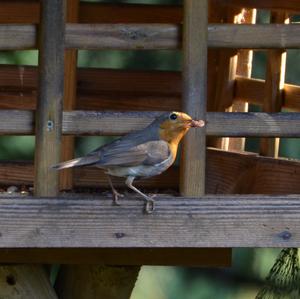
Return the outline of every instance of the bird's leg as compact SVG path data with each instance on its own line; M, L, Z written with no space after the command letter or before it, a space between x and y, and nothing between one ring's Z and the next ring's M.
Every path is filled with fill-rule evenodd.
M112 190L113 200L113 204L116 205L120 205L119 201L119 197L124 197L124 195L119 193L114 187L111 179L109 175L107 173L107 176L110 186Z
M131 189L142 196L146 201L146 205L145 209L146 213L150 214L151 213L154 211L154 203L155 203L153 199L145 194L135 187L132 184L135 178L136 177L130 176L128 177L127 178L125 184Z

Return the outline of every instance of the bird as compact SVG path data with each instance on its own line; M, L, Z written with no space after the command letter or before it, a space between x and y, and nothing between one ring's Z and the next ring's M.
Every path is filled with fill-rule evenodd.
M145 128L128 134L96 149L85 156L66 161L53 166L53 168L59 170L67 168L83 166L95 166L104 170L108 176L108 180L112 191L114 204L119 205L119 197L124 197L114 187L110 176L122 177L126 178L125 183L129 188L140 195L146 202L145 213L152 213L154 210L154 202L153 198L145 194L133 185L134 180L147 178L158 175L168 169L174 162L176 158L179 143L186 133L193 127L203 127L205 124L203 120L194 120L187 114L183 112L177 112L164 112Z

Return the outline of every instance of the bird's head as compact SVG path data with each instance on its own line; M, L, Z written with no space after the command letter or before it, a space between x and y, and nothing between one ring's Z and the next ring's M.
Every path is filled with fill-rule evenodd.
M190 128L195 127L204 127L204 121L200 120L193 120L188 114L181 112L171 112L169 113L165 113L158 118L159 130L159 135L160 139L167 141L169 143L173 143L178 144L182 138L187 132Z

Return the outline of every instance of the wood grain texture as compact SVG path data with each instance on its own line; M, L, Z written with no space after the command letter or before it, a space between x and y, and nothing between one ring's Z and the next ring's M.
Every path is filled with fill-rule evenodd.
M108 50L121 49L141 50L158 49L177 49L181 47L181 26L170 24L69 24L66 27L66 48L81 49L104 49ZM208 27L208 47L215 48L242 48L255 49L278 48L286 49L289 48L300 48L300 24L283 25L269 24L250 25L216 24L210 24ZM36 30L34 25L0 25L0 50L20 50L36 48Z
M127 4L94 3L82 2L80 5L80 12L79 17L80 23L181 23L183 18L182 6L168 5L157 5ZM22 24L34 23L35 24L39 23L39 4L37 0L15 1L0 1L0 17L1 23ZM300 5L298 0L288 0L284 1L280 0L266 0L262 1L258 0L227 0L225 5L236 7L245 8L243 7L251 8L279 10L284 10L296 13L300 11ZM219 6L224 5L224 0L214 0Z
M49 249L16 249L11 248L7 249L0 249L0 262L11 263L43 263L76 264L121 265L156 265L204 267L229 267L231 259L231 251L226 249L222 249L222 254L220 254L220 249L212 248L130 248L126 249L110 248L106 249L100 248L71 248Z
M300 208L299 195L280 196L244 195L219 196L215 195L198 198L187 198L159 197L156 201L156 211L151 215L146 215L142 213L144 202L139 199L123 199L121 207L112 206L110 202L102 198L80 197L76 199L68 198L0 198L1 248L19 248L23 247L40 248L71 248L85 247L98 248L176 247L299 247L300 243L299 226Z
M265 94L263 104L263 111L266 112L272 112L270 113L280 112L282 107L283 99L282 95L285 78L286 58L286 52L283 50L276 50L272 49L274 50L269 50L267 58L266 74L265 89ZM280 138L262 138L260 141L260 154L266 156L278 157L279 153ZM285 12L272 12L270 23L285 23L287 16Z
M64 111L70 111L75 109L76 105L77 74L77 50L66 50L64 60L64 92L63 107ZM61 155L61 161L71 160L74 156L74 136L65 136L62 138ZM72 23L76 23L78 20L79 0L66 0L66 21ZM67 169L60 172L60 189L71 189L73 182L72 169Z
M181 88L182 82L180 72L156 71L113 70L107 69L90 69L78 68L77 85L77 101L76 108L84 110L120 110L124 111L135 110L146 111L169 110L171 106L175 110L181 110ZM8 66L2 65L0 69L0 109L9 109L34 110L36 105L35 101L36 97L37 75L36 68L27 66ZM264 96L264 80L249 78L238 75L235 79L234 101L248 102L258 105L262 105ZM282 95L284 108L295 110L300 110L300 87L295 85L284 84Z
M79 22L82 23L175 23L181 23L183 19L183 15L182 6L176 5L156 5L121 3L116 4L106 3L90 3L82 2L80 5L80 9Z
M35 130L36 134L35 159L35 195L40 196L55 196L58 191L59 175L51 169L51 165L58 163L60 159L62 121L62 112L64 81L64 34L65 30L64 15L64 1L59 0L47 1L45 0L41 2L41 21L39 31L39 80L36 122Z
M207 33L208 11L208 4L207 0L186 0L184 3L184 16L183 67L183 110L189 114L192 118L206 121L207 81ZM180 193L186 196L200 196L205 194L205 177L206 145L206 127L191 131L184 140L180 168Z
M236 75L243 76L249 78L251 77L252 70L253 50L239 50L237 54L237 63L236 72L234 80L233 96L233 100L232 107L228 108L232 112L248 112L248 108L249 104L247 102L235 101L234 94L236 90ZM244 24L242 23L249 24L256 24L256 9L247 9L243 8L238 16L236 16L235 21L237 23ZM228 150L234 150L243 151L245 148L245 144L246 140L242 137L243 138L229 138L228 143Z
M134 287L140 268L139 266L123 267L91 265L64 265L60 271L57 280L55 288L60 299L76 299L95 298L118 299L126 299L130 298L131 293Z
M175 49L179 48L181 43L180 29L177 25L163 24L113 24L69 24L66 28L66 47L70 48L91 49L117 49L132 50L155 49Z
M235 194L233 193L248 194L293 194L300 193L300 187L298 183L300 179L300 165L298 160L276 159L258 156L252 153L238 152L229 152L213 149L207 149L207 156L206 181L206 189L208 194ZM32 185L33 181L33 165L29 162L2 162L0 165L0 179L1 185ZM165 192L165 190L178 190L179 184L179 172L177 167L172 167L161 175L145 180L137 180L136 185L152 192ZM88 167L74 168L74 183L76 187L82 188L86 187L97 188L102 192L109 189L109 185L106 177L102 171L96 168ZM113 178L114 184L119 190L126 190L124 183L124 179ZM112 199L110 193L108 193L108 200ZM276 177L273 176L276 172Z
M241 137L300 137L300 117L298 113L234 113L208 112L206 130L208 136ZM105 136L118 135L123 135L138 129L142 129L151 123L161 112L113 112L81 111L77 110L63 113L63 125L62 129L64 135L101 135ZM1 119L0 126L0 135L32 135L34 131L34 120L32 111L0 110Z
M57 297L43 268L35 265L20 265L16 266L12 265L4 265L0 267L0 298L11 299L21 298L24 299L57 299Z

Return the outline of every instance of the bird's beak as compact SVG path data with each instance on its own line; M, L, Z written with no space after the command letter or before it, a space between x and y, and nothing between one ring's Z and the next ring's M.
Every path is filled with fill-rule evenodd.
M203 127L205 126L205 122L202 120L191 120L190 125L190 127L198 128Z

